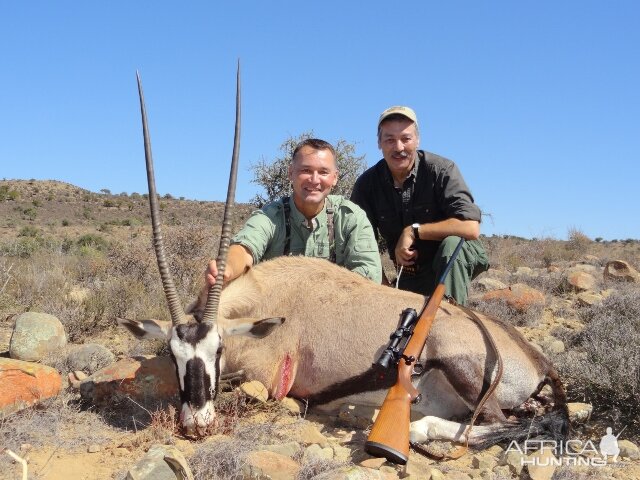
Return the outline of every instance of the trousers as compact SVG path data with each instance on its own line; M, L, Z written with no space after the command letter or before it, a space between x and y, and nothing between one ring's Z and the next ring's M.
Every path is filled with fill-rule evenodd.
M445 295L453 298L458 304L466 305L468 297L468 291L471 281L481 273L489 269L489 260L480 240L471 240L464 243L444 283L446 290ZM429 260L419 259L419 270L413 275L406 275L400 274L397 283L398 288L429 296L433 293L440 277L460 240L456 235L445 238L441 243L433 259Z

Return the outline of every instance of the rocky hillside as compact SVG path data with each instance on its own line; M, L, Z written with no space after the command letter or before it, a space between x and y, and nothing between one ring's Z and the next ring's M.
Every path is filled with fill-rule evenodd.
M174 473L181 468L198 479L257 478L306 479L552 479L594 478L632 480L640 477L640 275L640 241L597 242L574 230L567 241L505 237L483 238L493 267L473 282L470 299L472 307L512 325L554 362L567 391L572 422L571 438L597 450L562 454L563 465L545 469L550 453L534 449L524 452L512 451L508 442L446 462L425 458L412 450L406 470L365 454L362 446L377 411L347 404L337 416L318 415L297 401L274 402L265 398L263 385L227 378L217 406L218 420L210 437L196 442L183 437L178 427L175 373L164 342L138 342L115 327L114 318L169 318L150 243L146 199L139 195L96 194L61 182L0 181L0 443L27 462L30 478L64 479L71 478L192 478ZM170 266L184 304L200 289L204 265L214 251L222 204L165 198L161 199ZM546 391L509 414L528 419L552 407L550 392ZM619 459L600 463L599 443L609 427L618 436ZM21 466L0 450L0 478L20 478ZM246 217L252 208L243 204L237 211L236 226ZM430 444L431 453L446 451L450 444Z
M56 239L73 238L87 234L101 234L106 240L128 238L145 230L150 224L149 209L146 194L114 194L104 190L100 193L91 192L67 183L51 180L47 181L27 180L2 180L0 184L0 240L16 239L20 236L48 236ZM174 198L170 195L165 195L160 202L164 224L175 226L197 223L212 226L220 226L225 203L199 201ZM247 204L238 204L234 215L234 225L240 225L253 208Z

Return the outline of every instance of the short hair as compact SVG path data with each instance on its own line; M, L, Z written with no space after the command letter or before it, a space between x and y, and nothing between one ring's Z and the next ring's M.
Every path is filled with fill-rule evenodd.
M411 121L415 125L416 133L419 137L419 130L417 122L412 121L413 120L402 114L398 113L394 114L388 116L382 120L378 126L378 133L377 131L378 141L382 140L381 139L381 131L382 125L390 121L398 121L407 120Z
M294 162L297 154L303 147L308 146L316 150L329 150L332 154L336 163L337 161L337 155L334 147L330 143L320 139L314 138L308 138L298 143L293 152L291 159L292 163Z

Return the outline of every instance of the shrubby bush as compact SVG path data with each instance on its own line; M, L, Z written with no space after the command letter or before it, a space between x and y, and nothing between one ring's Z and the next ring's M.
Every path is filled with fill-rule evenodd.
M615 418L620 417L624 418L623 424L629 424L631 432L640 430L640 292L636 285L623 285L600 304L579 309L579 316L585 323L584 331L568 339L570 351L558 358L558 363L561 373L570 385L569 391L573 397L593 403L595 408Z
M288 169L296 146L302 141L313 137L313 132L305 132L296 137L290 137L285 140L280 147L281 156L269 161L262 159L251 166L254 178L251 182L263 188L264 192L256 195L250 202L260 208L266 203L291 194L292 190L288 176ZM339 172L337 185L333 188L332 193L349 197L354 184L359 175L366 169L365 155L356 156L355 145L341 139L333 144L336 151L336 157L337 168Z

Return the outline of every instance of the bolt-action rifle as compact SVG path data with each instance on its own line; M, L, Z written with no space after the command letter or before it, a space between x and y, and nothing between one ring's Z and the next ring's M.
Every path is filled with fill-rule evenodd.
M397 383L391 387L382 405L365 446L365 450L372 455L385 458L394 463L403 465L407 462L409 451L409 429L411 404L418 404L423 399L411 382L411 376L414 372L414 365L418 360L426 342L427 337L445 291L444 282L465 240L461 239L445 268L432 295L426 299L419 316L414 309L405 309L402 313L398 328L390 337L390 342L375 365L382 368L398 368Z

